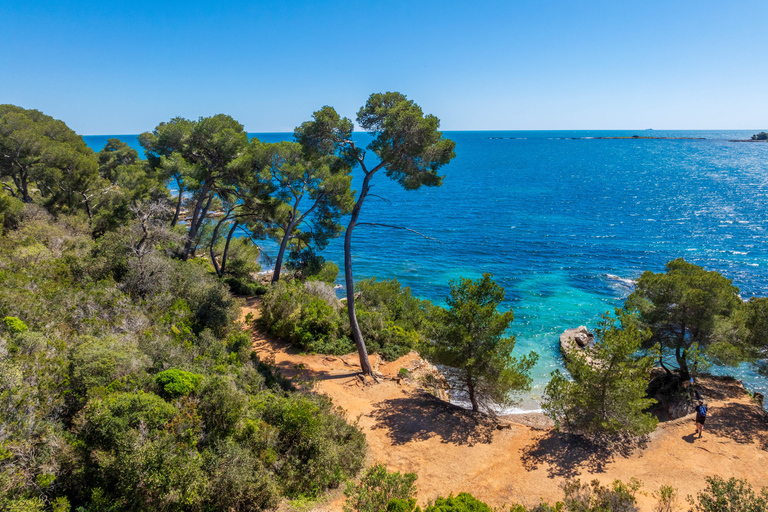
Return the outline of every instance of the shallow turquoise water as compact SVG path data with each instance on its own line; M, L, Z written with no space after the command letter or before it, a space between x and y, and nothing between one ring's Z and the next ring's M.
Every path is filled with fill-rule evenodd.
M447 297L449 280L491 272L507 292L506 306L516 313L511 332L517 336L516 352L538 351L540 358L534 373L535 388L524 407L531 408L553 369L562 367L557 338L564 329L581 325L593 326L600 314L618 307L632 288L624 280L637 278L644 270L663 271L664 262L679 257L724 274L741 289L743 298L768 295L768 246L764 243L768 221L768 143L732 143L727 140L749 138L753 131L551 132L446 132L456 143L457 158L442 171L446 176L442 187L406 192L382 175L376 176L372 193L388 198L389 202L371 196L364 206L360 220L406 226L438 239L438 243L404 231L362 225L355 230L353 244L355 277L395 277L419 296L441 302ZM717 370L736 375L756 390L768 391L768 382L745 368ZM707 140L607 140L584 138L603 136L634 136L703 137ZM343 262L341 240L336 240L326 251L326 257ZM253 134L266 141L291 140L291 134ZM99 150L107 137L85 137L87 143ZM135 146L136 136L118 136Z

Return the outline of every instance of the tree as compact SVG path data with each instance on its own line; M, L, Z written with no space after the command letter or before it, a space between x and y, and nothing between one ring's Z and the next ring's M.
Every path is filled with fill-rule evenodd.
M720 323L728 319L741 302L738 295L739 289L728 279L715 271L707 271L680 258L666 263L666 273L644 272L636 284L635 290L626 300L624 309L637 315L642 327L649 329L653 335L649 338L649 344L658 343L662 351L661 364L669 373L663 361L663 350L673 349L680 372L680 379L685 382L690 378L689 364L696 351L691 348L704 349L717 339L714 335Z
M264 162L260 173L263 180L270 184L276 198L280 200L280 205L269 222L270 226L268 232L280 242L272 280L272 284L278 282L286 247L291 239L298 238L300 226L306 222L312 221L304 231L309 236L301 237L307 244L311 243L321 250L325 247L330 239L339 235L343 229L338 222L342 215L350 212L354 199L350 187L351 179L349 175L350 167L331 155L320 158L308 159L300 144L293 142L282 142L274 144L262 144L260 160Z
M203 224L217 194L224 185L231 171L230 164L244 151L249 141L242 125L229 116L221 114L210 117L202 117L195 122L175 117L170 123L158 125L153 133L145 133L140 136L140 142L160 165L169 169L179 185L179 197L173 223L177 220L184 189L190 192L192 208L186 241L181 255L184 260L188 259Z
M98 166L94 152L84 143L83 139L62 122L35 110L28 110L12 105L0 105L0 178L5 189L13 196L27 203L32 203L31 186L36 184L45 198L46 206L53 209L69 211L83 209L91 220L93 215L93 204L96 197L108 192L111 187L109 183L99 177Z
M373 137L366 149L378 157L378 163L370 164L366 160L366 151L359 148L351 138L353 123L347 118L341 118L332 107L327 106L313 114L313 120L304 123L295 130L295 140L315 155L338 154L353 166L360 166L364 176L360 192L354 204L346 231L344 244L347 305L351 331L359 354L362 372L366 374L372 374L372 369L355 311L354 282L352 268L351 244L353 230L358 224L359 214L370 191L372 178L383 168L388 178L396 180L405 190L416 190L423 186L440 186L443 178L436 172L455 156L455 142L444 138L439 129L439 119L432 115L425 115L417 104L396 92L372 94L366 103L357 113L357 123Z
M760 132L760 133L752 135L751 139L754 140L768 140L768 133L764 132Z
M175 213L171 222L171 227L175 226L178 220L183 202L185 189L185 176L191 172L190 165L183 159L182 152L186 145L196 122L179 117L171 119L168 123L162 122L151 132L146 132L139 135L139 141L143 148L151 166L162 171L167 180L173 179L176 183L178 192Z
M553 372L551 381L546 388L542 407L548 416L570 430L582 432L592 435L629 433L635 435L644 435L654 430L658 420L644 411L655 402L645 396L654 362L653 357L636 355L647 335L630 323L623 329L616 326L614 320L606 313L603 317L600 328L596 329L596 343L591 347L571 353L566 366L573 379L569 379L558 370Z
M132 207L140 203L148 203L168 200L168 190L165 186L163 177L146 161L139 160L137 151L118 139L109 139L103 149L97 154L99 166L98 170L100 177L112 184L108 193L101 194L94 203L93 233L99 235L128 223L133 217Z
M530 390L531 379L529 373L539 357L533 352L519 359L512 357L515 341L514 337L504 337L505 332L513 320L513 312L498 313L498 308L505 298L504 289L496 284L489 273L485 273L481 278L475 281L463 278L450 282L450 296L447 300L449 309L437 314L437 323L443 326L428 345L427 355L433 362L454 368L457 374L457 383L468 395L474 411L478 411L481 405L490 412L492 404L504 405L513 403L511 392Z

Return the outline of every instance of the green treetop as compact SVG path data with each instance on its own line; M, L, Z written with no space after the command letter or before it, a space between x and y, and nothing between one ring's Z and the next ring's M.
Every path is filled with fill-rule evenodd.
M646 398L646 391L650 377L650 371L654 363L653 357L637 355L642 343L647 336L631 323L624 330L615 326L613 319L606 314L603 318L600 328L596 329L596 343L583 351L577 350L570 354L566 366L573 379L569 379L557 369L552 375L552 379L546 388L542 406L548 416L571 431L585 433L591 435L624 433L643 435L654 430L658 420L644 411L653 404L654 400Z
M434 362L454 368L457 373L457 383L468 395L474 411L478 411L482 404L487 411L493 404L504 405L512 403L511 392L529 390L531 381L529 374L538 357L533 352L519 359L512 356L515 343L514 337L505 337L505 332L513 320L512 310L501 314L498 309L505 296L504 289L495 283L490 274L485 273L482 278L475 280L461 278L458 282L450 281L450 296L447 301L449 308L438 314L437 323L443 326L428 347L428 357Z
M700 348L704 350L718 339L715 335L720 325L740 306L739 289L728 279L716 272L705 270L680 258L667 262L665 273L644 272L636 284L635 290L627 299L624 306L626 311L636 314L643 328L649 329L652 334L648 344L659 344L662 351L672 350L680 371L680 379L687 381L690 373L689 366ZM664 367L663 359L659 360Z

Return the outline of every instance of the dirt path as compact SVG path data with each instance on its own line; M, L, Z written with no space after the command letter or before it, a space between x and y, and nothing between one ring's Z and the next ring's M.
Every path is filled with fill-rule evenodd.
M488 421L479 422L472 413L446 403L421 390L413 383L396 379L400 368L413 369L416 375L425 365L415 352L388 364L381 363L375 355L371 361L385 377L379 384L361 382L355 354L342 357L298 354L285 344L253 331L254 347L261 358L272 359L286 377L299 381L316 381L315 389L330 396L336 404L345 409L350 420L357 418L370 446L370 462L383 462L392 470L417 473L420 504L441 495L466 491L495 507L516 502L533 505L543 499L553 502L562 498L561 484L568 478L577 477L584 481L596 479L606 484L618 478L626 482L632 477L639 479L648 495L638 497L642 510L650 510L655 500L649 496L663 484L678 488L682 510L686 494L694 494L705 486L704 477L711 475L745 478L755 486L768 486L768 426L762 418L762 411L736 382L705 391L710 412L703 438L694 437L693 415L661 424L644 447L609 453L586 448L574 440L551 430L537 430L515 422L503 429ZM338 495L320 508L341 511L342 500ZM251 299L243 309L243 315L250 312L258 316L257 303Z

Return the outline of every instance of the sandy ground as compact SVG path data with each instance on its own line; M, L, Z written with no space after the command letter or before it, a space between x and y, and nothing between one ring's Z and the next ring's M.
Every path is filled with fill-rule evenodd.
M703 437L694 436L694 415L661 424L642 447L622 447L609 451L585 446L575 438L548 428L546 420L538 415L507 417L499 424L438 399L421 389L415 379L397 379L399 368L413 369L415 375L426 366L414 352L392 363L381 363L375 355L371 362L384 377L379 383L361 381L356 354L342 357L315 355L301 355L283 343L253 330L254 348L262 359L272 359L283 374L297 382L312 382L315 391L329 395L365 433L368 441L370 463L382 462L392 470L417 473L418 501L423 503L438 496L466 491L495 507L511 503L537 504L541 499L552 502L563 498L561 485L567 478L596 479L605 484L617 479L627 482L632 476L640 480L647 495L640 495L638 500L642 510L651 510L656 500L649 495L664 484L678 488L680 510L688 510L684 498L704 488L706 475L745 478L756 487L768 486L768 428L761 410L736 382L729 384L702 382L709 409L709 415ZM337 491L317 506L318 510L341 511L344 497ZM250 299L242 311L258 317L258 302Z

